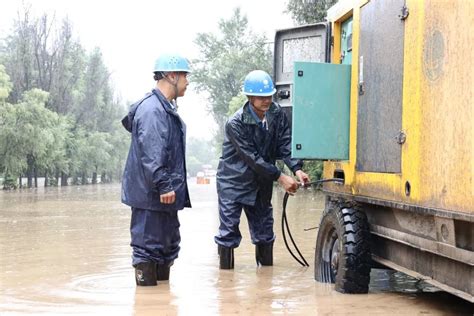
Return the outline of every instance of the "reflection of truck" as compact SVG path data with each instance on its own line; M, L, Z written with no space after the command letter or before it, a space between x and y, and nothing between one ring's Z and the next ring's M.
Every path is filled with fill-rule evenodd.
M328 11L329 24L309 25L277 32L275 42L275 80L277 87L276 100L292 113L293 157L324 160L324 178L342 178L343 184L325 183L326 207L319 229L315 257L315 278L320 281L336 283L337 291L355 293L368 291L370 267L376 263L407 273L472 302L474 298L474 57L472 46L474 39L474 1L410 0L342 0Z

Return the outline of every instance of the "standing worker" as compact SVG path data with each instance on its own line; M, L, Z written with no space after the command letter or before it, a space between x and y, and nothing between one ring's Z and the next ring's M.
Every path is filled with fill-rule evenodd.
M187 76L190 71L189 62L178 54L163 54L156 60L154 70L154 80L156 80L156 87L142 99L132 106L129 113L122 121L123 125L131 134L131 144L124 172L122 186L122 202L131 206L131 245L133 249L132 263L135 268L136 284L140 286L156 285L158 280L168 280L170 267L178 256L180 239L178 211L186 207L191 207L186 177L185 148L186 131L184 123L176 111L176 99L184 95L189 82Z
M218 251L220 259L220 269L234 269L234 248L238 247L242 238L239 229L240 216L243 208L248 220L252 243L256 245L256 260L258 265L269 266L273 265L273 244L275 237L273 230L273 211L271 202L273 182L277 181L289 194L294 194L298 188L298 184L293 178L282 173L275 165L276 159L282 159L303 185L309 181L308 175L301 170L303 163L299 160L291 159L291 134L288 120L280 106L272 101L272 96L276 91L271 78L265 71L255 70L246 75L242 92L247 96L248 100L228 121L225 126L225 137L217 174L217 186L220 222L219 231L214 241L218 244Z

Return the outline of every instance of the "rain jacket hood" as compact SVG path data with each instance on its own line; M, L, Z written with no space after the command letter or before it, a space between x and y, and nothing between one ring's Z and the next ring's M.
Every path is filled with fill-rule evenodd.
M127 115L121 120L122 124L127 131L131 133L132 131L132 127L133 119L137 110L138 106L145 100L151 96L152 96L152 93L147 93L145 97L139 101L135 103L131 106L129 111Z

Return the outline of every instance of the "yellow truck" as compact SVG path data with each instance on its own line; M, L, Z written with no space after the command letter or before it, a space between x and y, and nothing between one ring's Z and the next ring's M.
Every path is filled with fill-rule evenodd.
M315 255L315 280L334 283L337 291L349 293L363 293L368 291L370 268L377 264L403 272L474 303L474 0L342 0L328 10L328 22L278 31L275 38L274 76L277 88L276 99L292 117L293 157L324 160L323 178L339 178L341 182L325 183L326 205L319 227Z

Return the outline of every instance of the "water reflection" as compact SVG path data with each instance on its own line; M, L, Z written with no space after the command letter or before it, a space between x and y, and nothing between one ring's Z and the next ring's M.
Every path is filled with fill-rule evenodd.
M275 232L274 266L257 268L255 262L255 250L250 241L245 215L241 220L242 244L235 252L235 270L227 271L218 269L217 249L213 239L218 227L218 218L215 185L197 185L191 182L192 209L180 211L182 250L172 269L169 282L162 282L156 287L136 288L133 277L129 232L130 210L120 203L120 185L106 185L26 190L21 192L0 192L0 314L28 313L99 315L110 314L124 315L257 314L366 314L368 310L373 314L387 314L397 310L397 314L472 314L472 306L466 302L442 292L430 293L435 289L402 274L387 270L372 270L370 293L366 295L343 295L333 291L333 285L316 283L313 277L314 246L318 230L304 230L317 226L324 206L324 200L318 192L301 192L288 201L288 221L295 240L311 267L301 267L288 253L283 242L280 229L282 192L276 191L274 198Z

